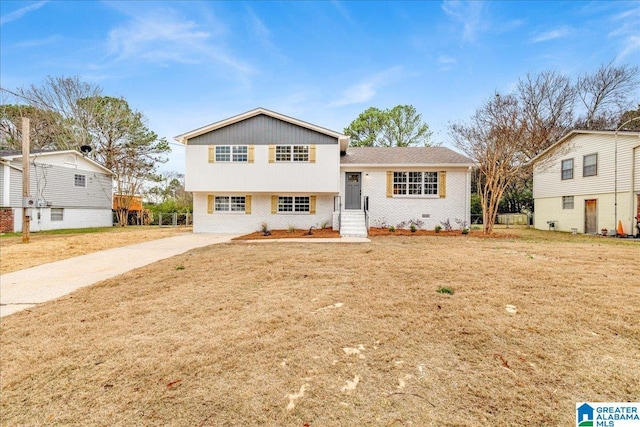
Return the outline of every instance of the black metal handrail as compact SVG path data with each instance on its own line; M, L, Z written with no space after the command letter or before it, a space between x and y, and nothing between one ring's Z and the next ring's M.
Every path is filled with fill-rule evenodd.
M365 216L365 225L367 232L367 236L369 233L369 196L364 196L363 207L364 212Z
M338 230L342 229L341 228L341 213L342 209L341 196L334 196L334 212L338 210ZM336 208L337 205L337 210Z

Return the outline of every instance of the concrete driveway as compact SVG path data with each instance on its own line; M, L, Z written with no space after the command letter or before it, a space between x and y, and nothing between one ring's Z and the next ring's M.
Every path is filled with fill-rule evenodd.
M5 274L0 275L0 317L5 316L65 295L75 290L107 279L154 262L187 252L191 249L229 241L238 235L224 234L202 234L186 233L171 237L123 247L106 250Z

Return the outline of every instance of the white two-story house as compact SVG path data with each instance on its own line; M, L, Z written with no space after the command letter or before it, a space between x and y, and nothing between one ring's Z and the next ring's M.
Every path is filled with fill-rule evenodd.
M640 132L573 130L531 161L534 167L533 180L533 188L535 219L534 226L538 229L553 229L562 231L594 234L601 233L603 229L607 229L609 234L614 234L620 223L624 234L636 234L636 218L640 213Z
M432 228L448 219L456 227L455 219L468 223L470 215L470 168L474 165L469 159L444 147L402 148L349 148L349 136L261 108L259 108L177 136L176 140L186 146L185 188L194 194L194 232L249 233L260 229L263 223L270 229L281 229L332 226L344 235L366 235L368 226L387 226L419 221L423 228Z

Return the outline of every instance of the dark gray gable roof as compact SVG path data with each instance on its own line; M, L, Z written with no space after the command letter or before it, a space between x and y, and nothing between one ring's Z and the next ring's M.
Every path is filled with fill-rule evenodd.
M346 153L341 156L341 164L344 165L352 164L357 165L447 165L462 166L473 166L474 162L470 159L446 147L349 147Z
M304 129L336 139L339 143L342 151L346 150L349 142L349 137L341 133L337 132L306 122L263 108L256 108L256 109L216 122L174 137L174 139L177 141L186 145L188 140L190 144L194 143L195 138L212 132L214 131L259 115L263 115L280 121L281 122L291 124ZM205 143L201 138L200 143Z
M338 137L331 136L317 130L262 113L224 125L187 140L189 145L246 145L295 144L308 145L315 144L339 144Z

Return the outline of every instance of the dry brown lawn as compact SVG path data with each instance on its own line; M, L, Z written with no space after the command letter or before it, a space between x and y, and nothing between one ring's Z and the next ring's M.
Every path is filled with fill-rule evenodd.
M193 250L2 319L0 372L2 425L359 426L574 426L576 401L635 401L640 395L640 242L528 231L513 231L519 238L483 239L473 237L413 236L376 237L370 244L318 243L230 243ZM440 287L452 288L454 295L438 293Z
M92 252L119 247L172 236L181 233L191 231L190 227L165 228L147 226L143 227L116 227L95 229L90 233L77 234L73 232L66 234L31 233L29 243L22 243L22 236L0 236L0 274L11 272L43 264L86 254Z

